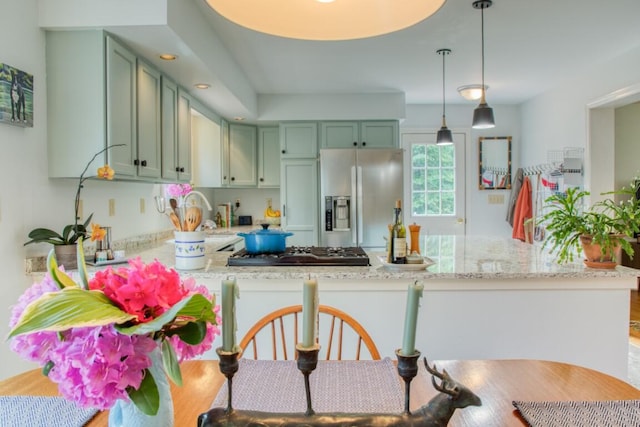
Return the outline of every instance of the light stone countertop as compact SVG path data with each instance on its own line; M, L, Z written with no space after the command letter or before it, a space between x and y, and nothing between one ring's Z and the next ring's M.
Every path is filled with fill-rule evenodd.
M608 270L587 268L579 261L564 265L558 265L553 255L548 254L538 243L532 245L508 238L481 236L431 236L425 241L426 255L435 263L423 270L405 270L401 267L390 270L384 264L384 252L370 252L370 267L349 267L271 266L230 267L226 266L227 259L231 252L217 252L218 248L227 244L206 244L207 265L205 269L180 272L195 278L222 279L232 276L238 279L303 279L310 276L325 279L350 280L386 280L401 279L424 280L440 279L444 280L487 279L491 280L508 279L576 279L599 278L637 278L640 274L640 270L621 266ZM174 265L174 244L164 243L158 247L129 255L129 257L140 256L145 263L157 259L169 267ZM234 235L229 235L230 239L240 239Z

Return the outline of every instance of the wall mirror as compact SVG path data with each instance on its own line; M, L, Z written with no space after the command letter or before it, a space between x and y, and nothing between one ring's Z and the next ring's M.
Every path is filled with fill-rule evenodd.
M479 190L500 189L511 189L511 136L505 136L503 137L479 137Z

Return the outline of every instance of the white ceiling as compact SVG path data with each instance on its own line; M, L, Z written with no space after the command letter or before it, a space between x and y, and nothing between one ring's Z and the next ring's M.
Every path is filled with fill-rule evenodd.
M202 80L213 84L210 90L195 93L201 100L227 117L246 114L257 108L241 101L262 94L348 94L396 92L404 93L407 104L440 104L442 97L442 59L435 51L441 48L449 48L453 53L446 58L446 95L448 103L468 103L457 94L456 87L481 81L480 11L472 8L472 0L448 0L436 14L412 27L395 33L362 40L324 42L295 40L261 34L229 22L207 6L204 0L167 0L166 28L138 26L101 26L118 34L185 86ZM559 84L569 84L583 69L596 66L640 44L640 0L494 0L492 7L485 10L485 79L490 88L487 93L488 104L519 104ZM179 54L179 64L162 63L156 59L158 51L171 51ZM192 29L175 30L173 13L193 22ZM41 0L41 22L47 11L49 1ZM65 0L78 16L77 2ZM190 2L192 16L188 14L183 2ZM112 0L112 4L127 4L121 0ZM56 7L60 9L65 2L58 0ZM236 77L248 87L243 90ZM137 17L126 16L132 23ZM92 1L102 6L110 4ZM59 10L62 22L64 10Z
M407 103L441 103L442 62L436 50L440 48L452 48L452 54L447 57L446 70L447 95L454 101L461 101L454 90L460 85L481 82L480 11L472 8L472 0L449 0L435 15L408 29L387 35L363 40L336 42L300 41L265 35L243 28L224 19L202 1L196 1L216 32L235 58L258 93L348 93L398 91L405 92ZM561 82L568 81L582 69L604 61L640 44L640 0L495 0L492 7L485 10L485 81L490 87L486 97L493 103L520 103Z

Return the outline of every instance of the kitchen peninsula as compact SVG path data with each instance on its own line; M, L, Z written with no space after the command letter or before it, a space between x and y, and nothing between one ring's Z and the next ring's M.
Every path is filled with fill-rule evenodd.
M362 323L375 341L382 356L394 357L394 351L401 343L407 286L417 280L423 282L425 290L419 314L416 346L428 359L537 359L558 361L588 367L626 380L627 373L629 304L630 290L636 287L638 270L620 266L612 270L589 269L579 263L560 265L538 245L529 245L516 240L479 236L428 236L422 246L423 252L436 263L422 271L391 271L383 266L378 253L370 253L371 267L226 267L226 260L230 253L215 250L226 242L207 245L207 269L181 272L219 293L221 281L231 276L236 278L241 291L237 304L239 339L257 319L276 308L301 303L302 282L310 277L318 279L321 303L334 306L346 311ZM144 262L156 259L173 266L173 244L165 244L157 248L139 253Z

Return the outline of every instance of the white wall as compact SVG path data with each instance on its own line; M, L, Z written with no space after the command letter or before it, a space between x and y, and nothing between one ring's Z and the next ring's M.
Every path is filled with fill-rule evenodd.
M454 131L470 132L470 139L467 143L466 149L466 174L465 178L466 188L466 233L470 235L488 235L510 237L512 229L505 219L510 190L478 190L478 138L482 136L512 136L512 175L520 165L519 160L520 144L520 106L499 106L493 105L496 127L492 129L479 131L471 128L471 124L475 103L470 103L463 105L448 105L446 111L447 126ZM406 119L400 123L401 131L413 129L432 129L436 131L440 128L442 111L439 105L414 105L407 105ZM489 204L488 196L497 194L504 195L504 204Z
M615 167L615 136L612 122L610 130L601 128L614 118L612 113L608 118L606 112L591 111L597 120L602 120L601 125L592 126L592 132L607 131L610 137L598 138L598 146L590 146L588 128L588 105L610 94L624 89L640 82L640 78L637 71L640 67L640 46L593 69L583 70L582 74L567 77L564 83L530 100L522 105L522 144L521 159L530 159L535 163L546 163L546 151L560 147L585 147L585 162L586 166L585 187L594 194L613 189L615 185L614 173Z
M4 151L0 173L3 184L0 188L0 266L4 283L0 288L0 312L5 313L0 322L0 336L5 337L8 332L9 307L14 304L25 288L31 284L31 278L25 274L24 260L27 255L46 254L51 245L23 246L31 229L38 227L44 227L61 230L62 226L73 221L73 207L77 180L49 180L47 169L47 131L45 48L44 32L37 27L37 0L3 1L3 11L0 15L0 25L8 36L0 39L1 62L25 71L34 76L34 128L24 128L0 123L0 142ZM85 215L94 212L94 220L99 224L112 226L114 240L169 228L169 222L155 211L153 197L157 190L154 185L123 182L101 182L87 181L82 194ZM0 378L5 378L32 366L11 352L7 342L3 339L0 345ZM116 200L116 215L108 217L108 201L111 197ZM140 198L145 200L146 214L140 214ZM83 164L90 159L77 159Z
M640 103L634 103L627 106L615 109L615 184L617 188L628 185L633 177L640 177Z

